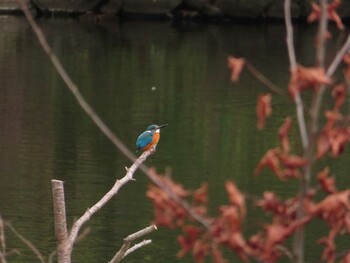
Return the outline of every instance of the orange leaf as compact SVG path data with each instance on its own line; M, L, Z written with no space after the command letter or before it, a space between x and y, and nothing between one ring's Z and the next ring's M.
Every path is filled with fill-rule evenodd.
M228 66L231 70L231 81L233 82L237 82L242 71L245 63L245 59L241 58L237 58L232 56L229 56L228 59Z
M344 28L344 26L341 20L341 19L336 11L336 10L341 4L341 0L333 0L333 2L327 5L327 10L329 19L334 21L336 24L339 30L343 30ZM308 22L310 23L320 19L321 15L321 9L319 5L313 2L312 4L311 2L312 11L308 17Z
M330 173L329 167L327 167L317 174L317 178L324 192L325 191L327 193L335 193L337 190L335 186L335 181L334 177L329 177Z
M208 201L207 196L208 188L208 184L206 183L204 183L200 188L196 190L193 194L194 201L196 205L197 205L201 204L206 205Z
M336 24L339 30L343 30L344 28L344 26L340 17L336 11L336 10L341 4L341 0L333 0L333 2L328 5L328 15L330 20L333 20Z
M343 105L346 98L346 86L343 84L342 84L334 87L332 91L332 95L335 99L335 103L334 110L339 110L342 105Z
M323 68L317 67L311 67L307 68L300 65L298 65L297 73L298 75L299 82L301 82L302 86L306 86L324 84L330 84L331 80L325 75L325 72Z
M295 155L293 155L281 154L279 157L281 161L282 164L287 167L290 168L294 169L295 168L299 168L304 166L308 164L309 162L308 160L302 157Z
M272 98L271 94L267 93L269 94L259 95L257 104L256 108L256 112L258 120L258 129L263 129L265 125L265 122L266 118L270 116L272 112L271 105L271 98Z
M292 121L290 117L287 117L285 120L285 121L281 127L280 128L278 133L279 137L282 147L283 151L286 153L288 153L290 151L290 147L289 140L288 136L291 129L291 127Z
M317 158L320 159L329 151L330 147L330 145L329 140L328 140L326 135L322 134L320 134L317 140Z
M349 82L350 80L350 53L347 53L345 56L344 54L343 61L346 65L346 68L344 70L344 75L347 81Z
M297 69L291 71L291 78L289 83L288 90L293 99L295 99L295 97L298 93L307 89L317 90L317 87L322 84L331 84L331 80L327 77L323 68L317 67L304 67L300 65L298 65Z
M342 263L350 263L350 252L348 252L345 256L341 262Z
M235 184L231 181L227 181L225 185L227 193L228 193L229 199L231 203L232 204L238 207L239 211L241 212L241 216L245 218L246 212L245 197L239 190Z
M321 14L321 9L319 5L314 2L311 3L312 11L309 15L307 19L308 22L311 23L319 19Z
M283 177L282 171L280 166L280 162L277 153L277 149L269 149L265 155L264 155L255 169L254 174L256 175L260 173L262 169L263 169L266 167L270 168L278 177Z

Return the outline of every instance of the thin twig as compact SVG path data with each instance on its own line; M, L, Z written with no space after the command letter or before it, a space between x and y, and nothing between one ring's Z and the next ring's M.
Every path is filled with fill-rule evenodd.
M9 228L24 244L34 252L41 263L46 263L44 257L36 247L28 240L16 231L16 230L10 223L6 222L5 221L5 226Z
M157 229L156 225L152 225L150 226L145 228L135 233L130 235L123 240L130 242L135 240L156 230L157 230Z
M290 65L290 69L291 73L297 74L297 63L294 46L293 27L291 17L291 0L285 0L284 4L285 22L286 29L287 33L286 40ZM297 93L295 97L296 110L299 129L300 134L303 147L305 150L308 144L309 144L307 134L306 124L304 114L304 110L302 101L299 93Z
M317 35L316 58L316 65L324 69L325 65L326 41L326 35L328 23L328 19L327 2L326 0L320 0L321 10L321 16ZM326 85L321 85L318 92L314 94L311 108L310 112L311 118L310 124L309 135L311 141L318 130L318 123L320 108ZM309 150L310 153L312 150L312 146Z
M135 233L130 235L124 239L124 242L122 246L113 258L109 263L117 263L119 262L127 255L147 244L151 243L151 240L146 240L140 243L135 245L131 248L130 249L131 243L131 242L143 236L152 232L158 228L154 224L150 226L145 228Z
M321 10L321 19L320 19L318 31L317 36L316 59L316 66L323 68L325 65L326 44L326 37L328 22L327 2L325 0L321 0L320 2Z
M350 49L350 34L349 34L346 41L341 48L332 62L328 68L327 73L326 71L326 76L330 78L332 77L342 60L344 56Z
M267 87L278 94L281 95L286 93L284 90L275 85L272 81L267 78L250 63L247 60L246 63L247 68L251 73L253 75L262 83Z
M126 251L123 257L124 258L128 255L132 253L138 249L144 246L152 243L152 240L143 240L143 241L137 244L136 244L130 248Z

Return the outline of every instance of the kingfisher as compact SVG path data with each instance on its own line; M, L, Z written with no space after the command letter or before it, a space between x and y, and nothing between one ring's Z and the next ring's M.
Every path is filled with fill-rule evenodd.
M151 149L153 147L155 149L160 138L160 129L168 125L168 124L161 125L157 125L153 124L149 126L148 127L137 139L136 143L137 151L139 150L144 151Z

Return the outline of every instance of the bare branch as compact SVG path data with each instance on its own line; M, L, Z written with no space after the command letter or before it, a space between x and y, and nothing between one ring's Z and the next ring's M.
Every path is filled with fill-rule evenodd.
M145 228L135 233L130 235L124 239L124 243L120 249L109 263L117 263L121 261L125 256L146 245L151 243L153 241L149 240L145 240L142 242L135 245L129 249L131 242L143 236L152 232L158 228L154 224L150 226Z
M72 248L68 243L68 238L66 218L65 203L65 199L63 182L58 180L51 180L52 187L53 201L54 212L55 234L56 238L58 242L57 245L57 257L59 263L63 263L70 262L70 256Z
M350 34L349 34L347 39L343 46L342 47L339 51L334 59L330 65L326 73L326 76L330 78L332 77L335 72L335 71L338 67L344 56L350 49Z
M286 40L287 44L289 58L290 62L291 70L295 70L297 67L296 57L295 52L294 46L293 31L293 27L291 17L291 0L285 0L284 5L285 20L285 24L287 32Z
M71 245L75 242L79 231L83 224L87 222L91 217L94 214L102 208L113 196L117 194L120 188L128 182L133 180L133 175L138 168L147 158L151 153L152 155L152 150L148 150L143 153L134 163L128 170L126 175L121 179L116 181L114 185L97 203L90 208L88 208L86 212L75 222L72 228L70 233L69 238Z
M328 20L327 2L326 0L322 0L320 1L321 11L321 17L318 30L317 37L316 58L316 65L323 68L325 65L326 42L326 36L327 32Z
M291 0L285 0L284 4L285 22L286 29L287 33L286 39L291 71L296 74L297 68L296 56L295 54L293 34L293 27L291 17ZM303 149L306 149L308 144L309 144L307 134L306 124L304 114L303 104L301 100L299 92L295 97L296 109L300 135L302 141Z
M45 261L44 257L36 247L28 240L16 231L16 229L9 223L5 221L4 223L6 227L8 227L23 243L34 252L41 263L45 263Z
M152 225L139 231L135 233L130 235L124 239L125 241L130 242L135 240L139 238L156 230L157 230L157 227L154 225Z
M143 241L137 244L136 244L130 248L126 251L123 257L124 258L128 255L132 253L138 249L144 246L152 243L152 240L143 240Z

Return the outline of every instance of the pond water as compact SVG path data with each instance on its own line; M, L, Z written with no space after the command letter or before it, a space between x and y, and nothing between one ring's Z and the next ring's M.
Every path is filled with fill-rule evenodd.
M257 95L268 90L248 73L244 72L238 84L232 85L226 63L228 55L243 56L281 88L285 89L288 78L288 59L285 44L284 25L236 25L232 24L206 25L187 22L175 25L168 21L139 21L100 23L52 19L39 21L52 47L87 100L107 124L130 149L134 149L137 136L151 123L170 125L163 130L156 154L147 159L147 165L156 167L160 172L171 167L173 179L189 188L197 188L204 182L209 182L210 204L214 214L216 206L227 202L224 184L226 180L234 180L243 191L257 196L265 190L273 190L283 197L291 196L297 187L297 182L280 182L268 171L257 177L252 176L255 166L268 148L278 145L277 130L287 115L294 113L294 107L287 96L273 97L273 114L263 132L256 129L255 105ZM81 110L51 65L24 18L18 17L0 17L0 214L47 256L55 249L51 192L51 179L65 180L67 212L69 225L104 194L125 172L124 166L130 166L130 162L108 141ZM90 235L74 247L73 262L108 262L121 245L125 236L149 225L153 218L152 205L145 195L149 181L142 172L137 172L135 181L123 187L119 194L87 224L91 229ZM127 257L126 262L178 262L175 256L179 248L176 242L176 232L161 228L149 236L154 243ZM302 26L295 29L297 54L302 64L311 65L315 59L313 41L315 28ZM335 173L340 186L350 186L349 164L350 153L348 149L338 160L327 160ZM39 262L32 253L7 229L7 247L20 249L20 255L9 258L9 262ZM307 251L308 262L314 262L319 258L320 246L310 241L325 234L324 224L311 226L307 233L308 246ZM246 226L254 228L262 225L263 213L252 210ZM294 127L291 137L293 150L299 153L298 130ZM180 262L193 262L192 258L186 257ZM233 257L229 262L239 262ZM334 39L334 46L340 40Z

